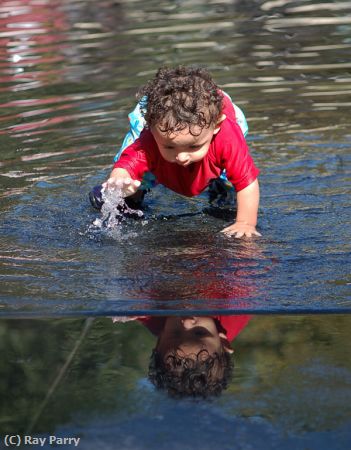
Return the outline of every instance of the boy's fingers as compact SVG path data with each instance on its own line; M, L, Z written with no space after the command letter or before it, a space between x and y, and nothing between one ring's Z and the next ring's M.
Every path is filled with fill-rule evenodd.
M234 231L231 230L231 227L226 227L225 229L221 230L222 233L226 233L231 234L229 233Z
M257 231L245 231L247 232L236 230L235 228L234 230L230 227L228 227L220 231L228 236L231 236L239 239L245 236L246 237L250 238L254 236L259 236L259 237L263 236Z
M118 179L115 184L118 188L122 188L122 189L129 186L131 180L127 178L125 179Z
M236 236L237 233L239 233L237 230L227 229L223 230L222 231L222 232L229 236Z
M229 228L226 228L220 231L223 233L229 235L231 235L236 233L237 232Z
M104 189L105 188L107 187L114 188L112 187L123 189L129 188L136 189L142 184L139 180L133 180L129 178L124 178L120 179L110 178L102 185Z
M129 190L131 190L135 191L140 185L141 184L140 181L136 180L126 179L124 181L124 185L123 187Z

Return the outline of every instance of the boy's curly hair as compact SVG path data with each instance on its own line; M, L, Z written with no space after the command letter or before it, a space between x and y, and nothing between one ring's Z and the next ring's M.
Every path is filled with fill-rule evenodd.
M223 95L206 70L201 68L179 66L175 68L162 68L158 70L155 77L139 90L137 97L141 104L141 111L149 128L157 123L162 132L172 133L180 131L188 127L191 134L196 135L200 133L204 127L215 126L222 110L222 105Z
M171 397L199 397L206 398L220 395L223 389L226 389L233 373L233 360L230 354L225 352L211 354L206 350L201 350L195 355L185 357L181 356L175 351L167 355L166 360L155 348L150 358L149 371L148 375L151 382L159 389L166 389Z

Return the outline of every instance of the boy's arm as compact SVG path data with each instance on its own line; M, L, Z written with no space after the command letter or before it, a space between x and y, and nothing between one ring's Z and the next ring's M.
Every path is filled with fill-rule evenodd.
M146 156L146 151L143 149L150 147L150 139L153 139L151 133L146 133L146 129L136 141L124 149L118 160L114 164L113 169L108 180L102 185L106 189L120 189L124 198L133 195L138 189L141 184L141 181L145 172L150 171L148 158Z
M114 168L111 173L109 179L104 183L102 185L104 189L119 189L122 191L122 195L125 197L129 196L135 193L138 189L141 183L139 180L133 180L127 170L122 168Z
M235 223L222 230L222 232L228 235L232 235L237 238L240 238L245 236L252 237L253 235L262 236L256 229L259 200L259 184L257 178L255 181L237 193L237 214Z

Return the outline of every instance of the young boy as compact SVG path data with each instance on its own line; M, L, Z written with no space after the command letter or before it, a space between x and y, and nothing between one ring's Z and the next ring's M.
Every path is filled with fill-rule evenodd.
M228 179L237 192L237 212L235 222L221 231L238 238L244 237L260 236L256 229L259 200L259 186L257 178L259 171L255 166L238 123L234 107L229 97L220 90L206 70L198 68L179 67L174 69L160 69L154 78L143 87L138 94L140 108L145 120L145 126L139 137L120 154L106 183L103 184L103 189L119 188L123 195L131 200L139 200L143 195L143 180L151 172L158 182L178 193L187 196L194 196L200 194L217 178Z

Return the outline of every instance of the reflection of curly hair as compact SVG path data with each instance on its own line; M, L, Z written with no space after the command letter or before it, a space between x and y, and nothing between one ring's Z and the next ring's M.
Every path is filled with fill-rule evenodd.
M145 118L148 127L158 124L163 132L171 133L183 130L188 127L191 134L195 135L200 133L203 128L216 125L218 119L222 110L222 104L223 96L218 87L214 82L206 69L180 66L174 69L168 68L162 68L158 70L154 79L150 80L146 85L139 90L137 96L140 101L142 106L141 111ZM194 127L199 127L200 129L195 131Z
M210 396L218 396L228 385L233 373L233 360L230 354L225 352L220 354L216 353L211 355L207 350L202 350L191 357L187 357L181 356L175 351L168 355L165 359L155 348L150 358L149 373L148 373L150 381L159 389L167 389L168 393L173 397L183 397L187 396L208 398Z

